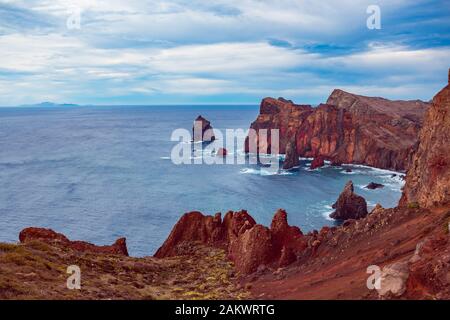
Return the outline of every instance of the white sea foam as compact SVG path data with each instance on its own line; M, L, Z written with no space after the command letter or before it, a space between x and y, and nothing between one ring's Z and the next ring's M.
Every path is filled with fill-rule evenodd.
M287 170L283 170L273 171L262 168L257 169L251 168L244 168L240 170L241 175L242 174L252 174L264 176L279 175L292 175L293 173Z
M402 175L406 174L404 172L388 170L389 169L382 169L369 166L365 165L355 164L343 164L343 166L345 166L353 170L352 168L358 168L369 169L369 172L373 172L373 174L380 174L380 173L384 174L388 174L392 175L394 174L398 175Z
M329 204L323 206L324 210L321 212L323 217L327 220L330 221L335 221L334 219L330 217L330 215L334 210L331 205L327 205Z

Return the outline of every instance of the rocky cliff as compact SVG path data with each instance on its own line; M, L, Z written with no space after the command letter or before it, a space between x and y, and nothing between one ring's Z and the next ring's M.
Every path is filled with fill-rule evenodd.
M421 206L426 207L430 207L434 205L444 205L450 203L450 99L450 69L449 72L449 84L444 88L433 98L431 106L426 114L424 125L420 132L419 145L407 174L402 198L400 202L403 206L409 203L416 203Z
M376 167L397 170L405 170L411 158L412 150L417 141L419 129L422 125L424 114L430 104L418 100L408 101L393 101L381 98L362 96L335 89L329 97L326 104L321 104L315 108L309 105L298 105L289 100L268 98L261 100L260 113L256 120L251 124L251 128L257 131L261 129L279 129L280 139L279 151L283 154L288 152L304 157L322 157L337 163L349 163L364 164ZM246 151L249 152L249 143L254 143L262 149L263 145L256 136L249 136L246 143ZM296 148L295 152L286 148L295 136ZM286 164L285 168L292 167ZM269 140L269 152L271 142Z

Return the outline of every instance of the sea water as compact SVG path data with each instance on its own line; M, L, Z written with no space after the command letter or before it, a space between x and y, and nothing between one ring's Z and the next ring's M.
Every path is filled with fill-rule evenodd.
M175 165L170 158L172 148L178 143L170 140L173 130L180 128L191 130L194 119L199 115L206 117L216 130L247 129L258 114L258 106L129 106L49 108L0 108L0 241L17 242L19 231L28 226L51 228L74 240L85 240L99 245L110 244L120 237L126 237L130 254L136 256L152 255L166 238L174 225L183 213L196 210L209 214L245 209L260 223L268 226L276 210L283 207L288 213L289 224L298 226L305 232L335 223L327 217L332 211L331 207L349 179L354 182L356 192L366 198L370 208L379 203L386 207L396 206L401 194L402 180L393 172L361 166L324 167L316 170L309 170L310 159L303 159L299 167L293 170L274 173L256 165L243 164L237 165ZM384 184L383 189L371 190L363 188L372 181ZM353 172L346 172L345 168L351 168Z

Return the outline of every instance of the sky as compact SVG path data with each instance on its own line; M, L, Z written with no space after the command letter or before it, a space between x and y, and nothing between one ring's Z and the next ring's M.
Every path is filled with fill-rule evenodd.
M358 94L396 99L430 99L446 84L450 62L450 1L362 0L163 0L0 0L0 105L4 106L36 103L50 101L58 103L101 104L257 104L266 96L283 97L302 103L318 104L325 101L335 87ZM369 29L366 22L374 13L366 11L371 4L380 8L380 29Z

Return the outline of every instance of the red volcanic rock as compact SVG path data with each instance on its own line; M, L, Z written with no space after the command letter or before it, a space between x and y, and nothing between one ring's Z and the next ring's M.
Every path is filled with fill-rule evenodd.
M228 243L233 241L247 230L252 228L257 222L250 216L246 210L242 210L238 212L229 211L225 216L223 222L222 228L224 231L224 238Z
M406 296L410 299L420 299L424 297L434 297L437 299L448 299L450 295L450 236L445 234L442 234L427 238L417 244L416 251L412 258L409 260L410 264L409 269L409 276L406 285Z
M48 242L54 242L67 243L71 241L65 236L50 229L38 228L30 227L22 230L19 234L19 242L23 243L34 240L42 240Z
M340 195L336 203L332 206L335 210L330 216L331 218L336 219L342 220L355 219L359 219L364 217L368 214L367 209L367 204L364 198L360 196L355 194L352 181L348 181L343 191Z
M328 99L326 104L322 104L315 108L308 105L297 105L288 100L282 99L265 98L261 103L259 116L250 126L257 131L263 129L279 129L279 152L288 154L288 145L294 138L296 142L296 151L299 156L306 157L324 157L336 163L353 163L364 164L376 167L400 170L406 169L411 158L413 146L417 143L418 132L421 126L424 114L429 104L418 100L412 101L393 101L381 98L360 96L335 89ZM248 153L250 143L266 147L266 142L258 141L257 135L247 137L246 149ZM267 147L269 151L271 141Z
M372 190L380 188L382 188L385 186L382 184L376 183L374 182L370 182L365 188Z
M157 251L154 256L160 258L178 255L179 246L185 242L199 242L210 245L216 245L224 239L224 234L223 234L221 217L220 212L214 216L204 216L201 212L194 211L183 215L173 228L169 236L162 246Z
M252 228L256 223L254 219L244 210L237 212L229 211L222 221L220 212L213 216L206 216L199 212L195 211L184 214L176 224L172 230L169 236L161 247L157 251L154 256L160 258L179 255L181 249L185 243L199 242L203 244L218 247L225 247L248 229Z
M238 212L228 211L222 222L218 213L215 217L205 216L199 212L193 212L183 215L174 227L168 238L157 251L154 256L158 258L162 258L171 256L182 255L186 244L198 242L215 247L228 249L229 257L235 264L237 271L246 274L254 272L261 265L284 266L295 261L297 256L309 246L306 238L298 227L288 225L286 212L280 208L274 216L270 229L256 224L255 220L244 210Z
M269 229L261 225L256 225L246 231L230 244L229 251L229 256L234 263L237 270L242 273L247 274L255 272L259 266L269 264L272 260L273 254L271 233Z
M287 247L283 247L281 253L280 259L278 261L278 266L281 267L285 267L291 264L297 260L297 257L293 250Z
M194 122L193 129L192 128L193 134L193 141L196 142L202 141L207 142L214 141L215 139L213 128L208 120L199 115Z
M283 248L287 248L295 252L299 252L303 250L307 247L307 243L304 236L300 229L296 226L289 226L287 220L287 214L285 210L279 209L275 214L272 221L271 225L270 230L272 234L272 238L274 251L277 256L281 252Z
M128 256L128 253L126 243L126 239L122 238L118 239L113 245L105 246L98 246L87 242L81 241L71 241L66 237L63 234L57 233L51 229L37 228L30 227L22 230L19 235L19 239L21 243L25 243L30 241L37 240L48 243L57 243L71 248L76 251L97 253L112 254L123 255Z
M423 207L430 207L436 205L441 205L450 204L450 95L450 83L433 98L431 106L428 111L425 118L423 127L420 132L418 149L413 158L412 164L407 173L405 185L400 205L406 205L409 203L416 203Z
M314 158L312 162L311 161L310 169L314 169L319 168L324 166L325 162L324 163L324 158L320 156Z
M285 151L285 159L283 163L283 169L290 169L299 165L300 164L299 157L299 156L296 149L295 136L291 141L287 143Z
M217 156L224 157L227 155L227 149L225 148L219 148L216 154Z

